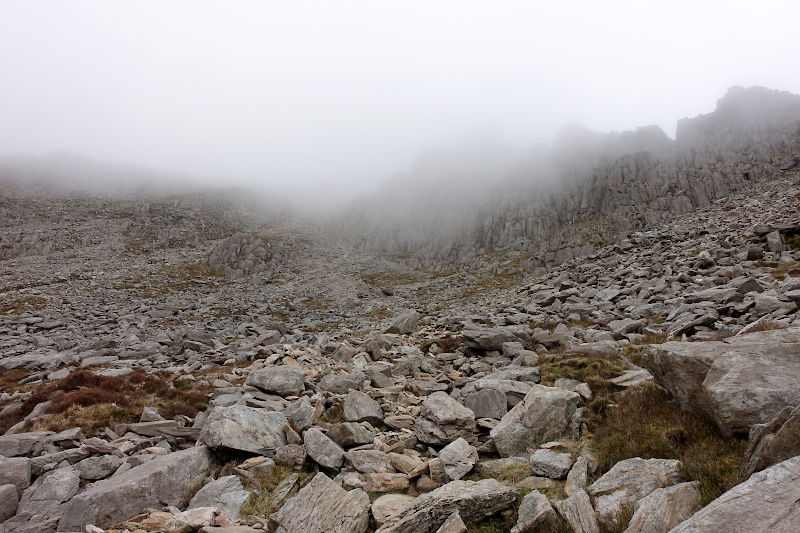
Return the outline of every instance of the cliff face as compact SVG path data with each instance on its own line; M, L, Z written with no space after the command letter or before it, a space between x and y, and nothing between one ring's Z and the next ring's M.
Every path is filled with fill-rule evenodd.
M480 264L488 251L504 251L526 260L526 267L549 266L591 253L599 244L615 241L620 235L649 224L655 224L720 198L751 183L768 178L800 156L800 96L758 87L746 88L734 87L718 102L715 112L679 121L674 142L655 125L624 133L599 134L577 127L567 128L555 141L552 149L542 150L521 163L510 165L507 177L486 174L483 187L463 192L456 181L445 187L411 185L403 190L402 177L381 193L357 202L338 226L355 237L357 245L431 267L456 264ZM481 181L472 175L472 183Z

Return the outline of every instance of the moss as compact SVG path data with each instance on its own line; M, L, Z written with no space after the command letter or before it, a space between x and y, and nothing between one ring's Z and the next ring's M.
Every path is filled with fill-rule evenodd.
M1 305L0 306L0 315L19 315L26 312L38 311L44 309L46 305L46 301L44 298L36 296L30 296L12 300Z

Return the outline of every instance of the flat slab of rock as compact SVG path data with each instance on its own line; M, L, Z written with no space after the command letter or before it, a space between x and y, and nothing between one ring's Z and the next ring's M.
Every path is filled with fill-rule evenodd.
M369 525L370 501L368 495L361 489L346 491L322 473L318 474L292 498L286 501L279 511L273 515L270 520L277 528L277 533L364 533Z
M318 465L331 469L337 469L341 467L343 462L345 453L343 449L316 427L312 427L307 430L305 435L304 444L308 454Z
M237 450L262 455L272 455L278 448L287 444L285 431L288 426L288 422L285 416L281 413L260 408L254 408L238 404L228 407L216 408L209 414L200 435L200 440L210 447L228 450Z
M390 516L411 505L416 499L416 497L403 494L386 494L377 498L373 503L371 508L372 514L378 526L382 525Z
M478 460L478 454L477 450L461 437L446 446L438 453L444 470L450 480L456 480L460 479L472 470L473 466Z
M572 418L575 413L580 396L576 393L558 388L534 385L522 401L509 411L491 431L490 434L500 455L506 457L525 454L528 448L534 448L546 442L556 440L568 433Z
M800 405L800 327L737 335L722 341L694 343L670 342L646 348L643 364L652 374L656 382L670 391L685 410L698 410L712 418L724 434L747 434L753 425L767 423L777 416L783 408Z
M768 531L772 533L795 533L800 527L800 507L797 503L800 499L800 455L754 474L746 481L728 491L699 511L686 521L672 529L670 533L702 533L712 531L723 531L727 533L752 533L758 531Z
M749 441L742 469L743 477L748 477L753 473L790 458L800 455L800 406L793 408L787 407L773 420L767 424L754 426Z
M595 511L592 507L590 498L584 490L576 490L566 499L556 503L556 508L561 516L568 522L574 533L600 533L600 529Z
M207 475L211 464L211 457L208 447L200 446L158 457L116 476L96 483L74 497L66 504L63 516L58 525L58 531L83 531L86 525L92 524L102 527L112 527L140 513L147 507L159 508L169 505L183 507L188 503L193 488L198 486Z
M188 509L207 507L217 507L227 517L231 519L241 519L241 508L250 496L250 491L245 491L239 477L235 475L229 475L214 480L202 487L192 498L188 505Z
M477 521L509 507L517 500L516 489L504 485L493 479L487 479L476 482L457 480L418 497L412 505L391 517L375 533L434 533L456 510L465 522Z

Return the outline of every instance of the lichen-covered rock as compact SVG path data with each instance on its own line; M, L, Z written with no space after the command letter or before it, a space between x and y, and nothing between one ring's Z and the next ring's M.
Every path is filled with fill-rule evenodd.
M263 455L273 455L278 448L287 444L286 431L288 424L286 417L281 413L260 408L254 408L238 404L228 407L220 407L215 409L208 415L200 435L200 440L211 448L227 450L236 450Z
M447 444L461 437L469 441L473 439L473 431L475 427L475 418L473 412L443 392L439 391L432 394L423 402L419 417L416 419L414 428L417 438L422 442L430 444Z

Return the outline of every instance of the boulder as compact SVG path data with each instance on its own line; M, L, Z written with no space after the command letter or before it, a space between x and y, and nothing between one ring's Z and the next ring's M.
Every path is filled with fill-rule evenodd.
M572 529L573 533L600 533L600 529L594 509L592 507L590 498L584 490L577 490L564 500L555 503L556 508L561 516L566 520Z
M723 531L727 533L752 533L758 531L768 531L772 533L795 533L800 523L800 508L797 504L800 499L800 455L772 466L754 474L747 480L728 491L686 520L672 529L670 533L702 533L712 531Z
M515 489L504 485L493 479L486 479L476 482L460 480L451 482L430 492L421 495L409 506L389 517L375 533L433 533L445 522L453 512L458 511L462 519L467 522L477 521L509 507L515 502L517 497Z
M600 521L607 525L615 524L618 514L628 507L633 508L636 502L653 492L654 490L674 484L680 479L680 462L676 460L631 458L619 462L590 486L587 492L593 498L595 510Z
M519 506L517 522L510 533L542 533L550 531L560 531L561 525L559 518L546 496L536 490L533 490L524 496Z
M564 479L570 471L573 464L570 454L566 453L561 453L548 449L539 449L531 455L530 460L531 470L534 475L543 476L554 479Z
M380 424L383 420L383 412L378 402L365 393L360 391L351 391L346 396L344 402L344 417L349 422L368 422L374 425Z
M743 479L758 471L790 458L800 455L800 406L793 408L787 407L774 419L767 424L754 425L751 433L742 468Z
M383 452L376 450L358 450L345 453L345 458L358 472L365 473L389 473L394 471L389 456Z
M309 456L319 465L331 469L337 469L341 467L344 459L344 450L317 428L313 427L306 431L304 439L304 445Z
M507 412L508 408L506 394L499 390L487 388L475 391L465 395L462 401L466 407L473 411L475 417L479 419L484 418L501 419Z
M64 512L62 504L79 492L80 480L78 471L70 465L46 473L41 476L29 487L23 492L19 500L18 513L22 514L26 513L43 518L60 517Z
M286 431L288 424L286 417L281 413L260 408L249 407L239 404L228 407L219 407L209 413L200 435L200 441L213 448L227 450L237 450L262 455L271 455L280 447L287 444Z
M319 381L319 388L337 394L346 394L351 390L359 390L366 377L365 373L353 372L346 374L327 374Z
M15 486L17 491L18 497L31 483L31 461L29 458L19 457L10 458L0 457L0 485L10 484Z
M16 486L12 484L2 484L0 487L0 531L2 527L1 523L14 516L17 512L19 500L19 494Z
M249 491L245 490L239 477L235 475L229 475L217 479L203 486L192 498L188 505L188 509L208 507L216 507L228 518L236 520L241 518L241 508L251 495Z
M474 465L478 460L478 454L477 450L462 438L458 438L440 451L439 456L444 470L450 480L458 480L471 471Z
M47 437L53 435L53 432L45 431L37 431L35 432L18 433L0 436L0 457L13 457L30 455L35 451L40 450L44 447Z
M298 395L304 390L305 371L302 368L282 365L280 366L270 366L251 372L246 379L246 384L256 387L266 392L273 393L283 396Z
M657 489L642 499L636 504L634 513L624 533L667 533L675 526L687 519L699 508L701 498L698 482L686 482L664 488Z
M469 441L473 439L473 433L475 426L475 417L473 412L443 392L439 391L429 395L422 404L420 414L414 423L415 434L420 441L428 444L441 445L447 444L461 437Z
M58 526L58 531L74 531L83 530L86 525L92 524L102 527L111 527L142 512L146 508L151 507L160 508L166 505L181 507L185 506L191 497L193 488L197 487L208 474L211 464L211 457L208 447L198 446L156 458L113 477L94 483L67 503Z
M519 342L522 340L510 331L503 327L496 327L492 328L484 327L470 327L462 330L461 334L468 346L489 351L498 351L502 350L503 344L510 342Z
M380 526L392 515L409 506L416 500L416 497L403 494L386 494L377 498L373 503L371 508L373 516L377 525Z
M697 410L713 419L725 435L748 433L753 425L768 423L778 415L783 408L800 406L800 328L794 328L759 332L736 336L720 341L693 343L672 342L650 346L645 352L643 363L653 375L657 383L668 389L685 410Z
M504 457L526 454L526 448L534 448L546 442L559 439L570 431L570 425L580 397L577 393L540 385L534 385L522 401L512 408L489 433L499 454Z
M123 460L119 457L115 455L102 455L98 456L89 457L80 461L75 464L75 468L80 472L81 479L90 480L96 480L104 478L110 475L122 464Z
M458 511L456 511L451 514L439 528L435 533L467 533L467 529Z
M407 334L416 330L419 326L420 315L416 311L410 310L397 315L393 320L390 326L386 329L384 333L401 334Z
M370 500L367 494L361 489L346 491L322 473L317 473L314 478L293 497L288 500L270 519L280 533L365 533L369 524Z
M336 425L329 429L327 435L338 444L344 448L359 445L372 443L374 440L374 434L365 425L351 422L344 422Z

